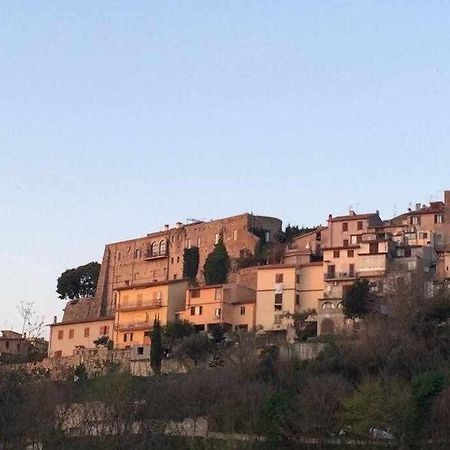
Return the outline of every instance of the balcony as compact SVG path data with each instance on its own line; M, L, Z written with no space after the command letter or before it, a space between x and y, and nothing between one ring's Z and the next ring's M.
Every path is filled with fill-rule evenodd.
M357 277L357 273L353 271L354 272L348 271L350 272L335 272L325 273L324 278L327 281L348 280L351 280Z
M146 301L128 302L121 303L118 305L117 310L120 311L130 311L144 309L151 309L158 308L162 306L162 300L150 300Z
M133 322L123 323L119 323L116 327L118 331L125 331L144 330L150 330L153 326L153 322L147 321L131 321Z
M168 253L167 249L166 251L159 252L161 251L153 251L149 250L144 253L144 260L149 261L147 260L152 260L164 258L168 257Z

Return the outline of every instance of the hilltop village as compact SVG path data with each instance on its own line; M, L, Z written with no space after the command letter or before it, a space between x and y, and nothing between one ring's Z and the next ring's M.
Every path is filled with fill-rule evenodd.
M106 245L104 253L95 297L77 299L67 303L62 320L51 324L48 357L55 358L67 356L96 347L99 337L107 337L116 349L131 349L138 354L148 354L151 330L156 317L163 325L177 320L188 321L198 330L207 332L220 325L225 331L248 330L275 335L290 342L295 339L293 316L309 310L308 320L317 335L351 332L359 323L354 320L346 319L342 311L342 300L346 292L358 278L368 280L370 291L383 298L399 279L411 278L423 280L423 289L431 295L435 288L450 278L450 191L445 191L443 200L424 205L420 204L389 220L383 220L377 212L358 214L352 211L340 216L328 215L327 224L287 240L283 236L281 220L247 213L208 222L192 221L186 224L178 223L173 227L166 225L159 231L137 238ZM203 271L204 261L221 239L231 260L227 283L207 285ZM198 247L198 272L194 282L183 277L184 250ZM264 248L266 257L262 263L254 257L258 249Z

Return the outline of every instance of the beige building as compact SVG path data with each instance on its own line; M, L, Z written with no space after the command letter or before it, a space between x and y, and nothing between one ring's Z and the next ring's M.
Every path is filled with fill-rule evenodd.
M114 317L106 317L99 319L94 319L79 321L56 322L50 325L50 334L48 352L48 357L57 357L72 356L74 352L77 348L96 348L94 341L102 336L106 336L112 340L113 338L113 331Z
M132 287L120 287L114 291L115 316L114 325L114 347L120 349L150 344L150 332L156 318L160 320L161 325L165 325L169 322L175 320L177 311L184 309L185 301L185 293L188 286L186 280L174 280L166 282L160 282L136 284Z
M227 330L231 330L244 329L249 330L254 328L255 324L255 302L256 294L254 290L244 286L233 283L213 285L199 287L194 287L186 291L186 308L179 311L179 319L191 322L199 331L207 331L216 325L221 325Z

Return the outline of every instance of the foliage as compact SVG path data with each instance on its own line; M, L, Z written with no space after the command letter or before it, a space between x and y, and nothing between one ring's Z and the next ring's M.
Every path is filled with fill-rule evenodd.
M183 277L188 278L192 283L195 282L198 271L199 263L199 248L195 246L184 249L183 262Z
M369 283L367 279L357 279L345 294L342 302L344 315L348 318L361 318L368 315L372 311L372 307L374 302L374 297L369 288Z
M230 259L227 251L223 241L223 237L221 236L218 242L215 246L213 250L207 257L204 266L204 274L205 280L207 285L215 284L219 284L226 283L228 274L230 267Z
M212 341L204 334L193 334L182 339L178 345L175 350L175 355L181 357L185 357L192 360L196 366L202 361L206 360L206 358L214 352L214 345Z
M160 323L159 318L155 318L154 325L151 334L150 364L152 369L155 374L159 374L161 370L161 365L163 357L163 352L161 331L161 327Z
M218 344L222 343L225 339L225 331L224 327L220 324L216 324L211 327L211 333L213 341L217 344Z
M178 319L174 321L168 322L162 329L163 336L169 340L172 346L175 342L175 341L179 340L196 332L195 328L193 324L186 320L182 321Z
M293 225L292 227L289 223L285 229L282 233L280 237L280 241L283 243L290 243L295 238L314 231L319 227L306 227L302 225L302 227L297 226L299 225Z
M98 347L102 346L103 347L107 347L108 349L112 349L113 347L113 342L107 335L104 335L100 336L95 340L92 342Z
M56 291L59 295L59 299L64 299L75 300L75 299L91 297L95 295L101 265L96 262L89 262L91 263L74 268L68 269L61 274L57 281L57 287Z
M304 341L317 335L317 321L310 319L317 314L315 309L309 309L298 313L285 313L286 317L293 320L296 337L296 341Z

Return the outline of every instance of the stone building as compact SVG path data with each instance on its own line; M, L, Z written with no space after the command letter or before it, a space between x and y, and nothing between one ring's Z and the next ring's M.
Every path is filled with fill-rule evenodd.
M259 240L255 232L264 233L267 241L272 242L277 242L281 231L282 222L275 218L258 216L246 213L240 215L207 222L198 221L186 224L179 223L174 227L164 226L162 231L151 233L144 237L110 244L106 245L103 258L98 284L94 308L94 313L98 316L107 315L113 312L115 308L113 291L126 287L131 287L136 284L152 283L179 279L183 278L183 257L185 248L199 247L199 281L203 279L203 266L208 255L214 248L220 237L223 236L224 243L231 258L235 259L249 252L253 253Z

